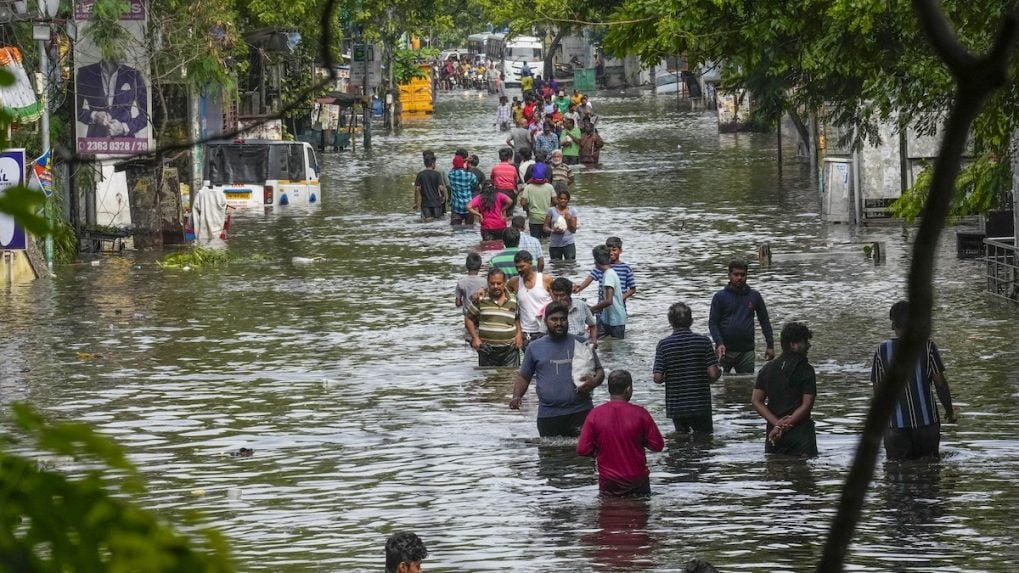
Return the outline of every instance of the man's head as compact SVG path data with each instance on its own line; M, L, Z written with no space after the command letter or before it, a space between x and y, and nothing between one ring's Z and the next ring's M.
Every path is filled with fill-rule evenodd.
M545 122L542 127L543 133L547 135L551 133L552 126L550 122Z
M524 216L519 215L512 217L511 223L512 227L516 229L521 232L527 230L527 220Z
M519 153L521 161L529 161L532 156L532 152L530 148L525 147L518 150L518 154Z
M560 149L556 149L552 151L551 158L552 163L557 166L563 162L563 153Z
M604 245L597 245L592 250L592 254L596 265L601 266L606 266L611 264L611 258L608 247Z
M521 118L517 123L518 127L527 129L528 122L526 118Z
M423 542L417 535L411 532L396 532L387 539L385 547L386 557L386 573L421 573L421 561L428 557L428 552Z
M523 278L530 277L533 269L533 255L528 251L523 250L517 252L514 256L514 264L518 274Z
M574 127L575 123L573 119L574 118L567 117L565 120L565 125L566 129L568 129L572 130Z
M513 248L519 246L520 234L519 230L513 227L507 227L503 232L503 242L505 248Z
M730 262L728 266L728 277L731 285L736 288L742 288L746 283L748 271L748 263L742 260L737 259Z
M468 162L471 167L476 167L478 166L480 161L479 157L475 154L471 154L468 159Z
M893 330L900 332L904 331L908 322L909 316L909 303L903 299L895 303L890 307L889 314L889 318L891 321Z
M549 336L556 339L562 339L566 337L568 333L568 320L569 306L561 302L554 301L548 304L545 309L544 318Z
M479 253L472 252L467 255L465 264L467 271L477 271L481 268L482 264L482 259Z
M608 238L607 237L605 244L609 249L613 264L619 260L623 248L621 238L613 236Z
M499 157L500 161L505 162L510 160L513 156L513 149L508 147L504 147L499 150Z
M460 157L465 161L466 161L469 155L468 151L466 149L462 148L457 148L455 152L455 156L459 156Z
M538 149L533 152L534 159L538 163L545 163L548 157L548 153L543 149Z
M553 302L561 302L568 305L572 305L572 282L568 279L564 277L558 277L551 282L550 289L550 296Z
M791 351L806 354L811 345L809 341L812 337L812 333L805 324L797 322L786 323L781 332L780 341L783 352L789 352Z
M617 397L621 397L628 401L632 395L632 375L626 370L618 369L612 371L608 377L608 389L610 396Z
M430 168L435 166L436 162L436 157L434 153L430 150L425 150L422 155L424 166Z
M692 324L692 313L690 307L684 303L680 302L670 306L668 312L668 319L670 324L674 329L683 328L689 328Z
M501 298L503 294L506 282L506 277L505 272L498 268L490 268L486 278L488 289L488 294L491 298L496 299Z

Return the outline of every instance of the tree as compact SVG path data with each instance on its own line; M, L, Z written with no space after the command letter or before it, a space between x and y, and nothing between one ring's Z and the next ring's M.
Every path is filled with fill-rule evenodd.
M952 78L924 38L908 0L782 0L747 3L740 0L665 0L661 2L626 0L608 18L612 25L605 44L614 51L652 58L685 52L692 63L723 62L723 86L750 90L755 96L755 119L773 126L786 112L793 120L804 143L811 144L805 118L810 114L822 115L853 138L852 144L877 143L879 122L892 122L901 130L912 129L931 136L944 119L954 97ZM1019 124L1019 87L1013 79L1003 91L997 93L974 122L972 134L976 155L994 161L996 169L973 173L974 177L1000 181L1007 179L1010 135ZM1008 10L1008 4L992 0L951 0L945 3L946 16L954 22L963 47L979 51L991 45L997 24ZM976 208L994 204L1004 190L983 182L966 188L965 204ZM922 200L905 200L915 213Z

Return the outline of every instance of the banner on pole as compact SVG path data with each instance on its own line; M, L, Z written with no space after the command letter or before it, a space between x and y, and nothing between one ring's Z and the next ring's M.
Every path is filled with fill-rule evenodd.
M25 170L25 149L11 149L0 152L0 196L9 188L23 185ZM23 250L27 248L27 236L25 230L15 223L13 217L4 213L0 213L0 249L7 250Z

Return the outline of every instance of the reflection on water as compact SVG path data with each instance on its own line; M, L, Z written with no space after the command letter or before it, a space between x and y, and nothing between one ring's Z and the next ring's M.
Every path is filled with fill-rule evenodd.
M868 362L877 343L888 337L887 308L903 295L909 232L892 226L856 230L822 223L809 169L789 161L778 171L772 135L717 134L711 115L675 111L672 99L597 97L606 146L600 168L579 171L572 204L579 212L578 261L550 264L547 272L579 281L591 267L590 249L609 235L620 236L638 283L625 340L606 342L599 350L606 368L627 368L635 377L634 401L647 407L668 435L663 389L650 381L655 344L669 332L665 309L677 300L691 304L695 331L705 332L710 296L725 283L725 263L768 242L775 256L770 266L752 265L749 282L763 293L777 331L788 320L804 320L815 333L810 357L818 373L817 425L820 456L810 461L773 459L763 454L764 423L749 406L753 377L728 376L713 385L716 435L705 443L670 434L665 452L648 455L654 495L643 503L598 499L594 462L573 455L573 442L537 440L533 390L519 411L508 410L513 372L477 369L475 353L464 345L452 291L468 251L483 248L475 231L452 231L443 223L420 224L411 209L413 178L426 147L449 159L457 145L478 153L489 170L504 136L493 128L495 101L482 95L444 95L433 118L410 124L402 137L375 136L373 151L323 156L323 203L315 209L235 215L230 248L242 259L223 268L189 272L159 269L148 254L59 269L53 284L21 285L0 296L0 401L29 400L54 417L86 420L123 443L151 483L145 502L169 518L197 508L232 540L241 571L378 571L385 537L396 528L417 530L433 553L425 563L431 571L674 571L696 556L726 571L808 571L817 559L871 394ZM940 249L934 331L961 414L959 424L944 427L943 460L926 468L880 466L849 559L855 571L1011 571L1019 569L1015 513L1019 508L1017 308L982 297L979 263L956 260L950 235ZM874 266L854 242L884 241L887 260ZM295 265L292 257L323 257L313 265ZM591 301L598 295L592 286L577 297ZM252 448L252 457L230 456L241 447Z

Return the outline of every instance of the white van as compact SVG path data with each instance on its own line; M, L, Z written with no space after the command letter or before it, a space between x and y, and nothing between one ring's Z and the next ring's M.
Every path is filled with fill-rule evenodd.
M320 202L321 192L319 177L320 167L314 149L306 142L263 140L236 140L228 142L211 142L206 144L204 178L214 188L223 191L228 205L236 207L271 207L295 204L312 205Z

